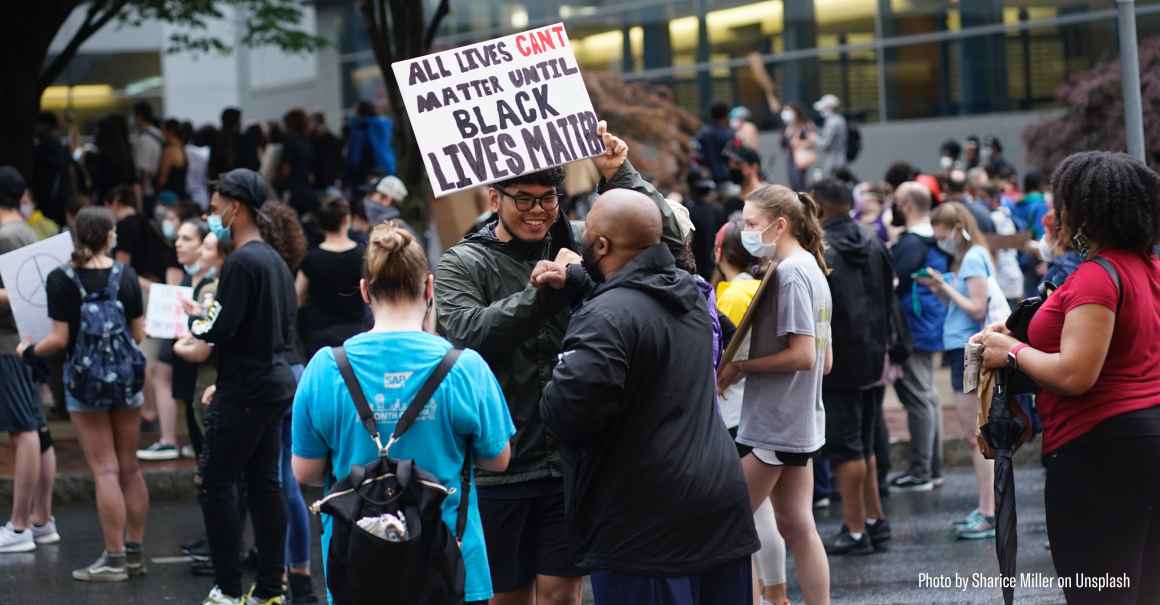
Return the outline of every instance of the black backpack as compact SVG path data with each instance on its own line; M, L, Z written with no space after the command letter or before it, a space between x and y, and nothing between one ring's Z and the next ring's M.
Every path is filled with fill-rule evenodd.
M89 405L107 408L125 405L143 390L145 375L146 359L132 338L123 306L118 296L124 265L114 262L105 289L91 293L86 290L78 275L70 265L63 266L64 272L74 283L81 297L80 318L73 351L63 365L63 383L73 397Z
M846 118L847 130L846 162L854 162L860 154L863 146L862 137L859 126L848 117Z
M327 587L337 605L387 603L441 605L463 604L465 595L465 569L460 550L468 515L471 463L471 444L469 440L461 476L460 498L455 535L442 520L442 503L454 490L445 487L411 460L397 460L388 456L388 450L412 425L456 361L461 351L455 348L448 351L399 420L386 446L382 445L374 416L342 347L333 347L332 353L359 413L361 422L378 446L379 458L365 465L352 465L348 476L332 486L326 497L311 506L312 511L331 515L333 524L326 573ZM394 541L372 534L359 525L360 520L388 514L405 519L406 535Z

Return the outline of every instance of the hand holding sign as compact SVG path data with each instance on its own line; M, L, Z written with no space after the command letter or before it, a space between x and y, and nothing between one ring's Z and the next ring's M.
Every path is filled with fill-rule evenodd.
M627 158L628 146L623 140L608 132L606 120L598 123L596 131L601 138L606 152L593 158L598 169L605 179L611 179L616 173Z

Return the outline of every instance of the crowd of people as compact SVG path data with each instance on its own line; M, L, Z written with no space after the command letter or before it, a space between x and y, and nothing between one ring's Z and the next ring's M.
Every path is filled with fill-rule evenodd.
M1059 574L1130 574L1131 588L1113 595L1067 590L1069 602L1143 602L1160 595L1160 584L1146 572L1158 564L1157 490L1138 488L1131 469L1160 461L1160 370L1154 359L1160 291L1160 175L1123 155L1095 152L1070 157L1048 181L1030 172L1020 181L996 138L946 142L934 175L897 162L880 180L858 180L847 165L856 138L833 95L814 103L818 122L799 103L779 107L790 187L767 182L749 111L714 105L681 195L663 195L628 162L628 145L599 124L605 152L591 160L596 186L581 213L566 195L562 167L521 175L485 188L491 213L438 259L429 259L421 237L397 219L408 185L392 174L391 121L364 104L338 138L319 116L292 109L281 124L243 128L239 110L226 109L218 128L157 121L148 105L135 106L133 134L120 115L102 119L92 145L63 141L51 114L40 118L34 177L0 166L0 254L67 228L74 240L74 257L47 277L49 337L21 342L0 288L0 428L14 436L16 471L12 519L0 529L0 552L26 552L61 539L50 510L55 459L38 383L54 380L94 477L104 549L95 562L72 573L77 581L116 582L146 574L145 526L150 504L139 462L194 456L206 538L184 546L198 573L213 577L206 605L318 603L309 564L348 556L331 548L337 520L323 514L322 553L311 553L310 521L300 484L328 488L385 452L413 462L445 488L441 519L455 533L464 568L463 601L496 604L579 603L586 575L599 605L787 603L786 553L793 553L798 587L807 604L830 602L830 557L884 553L893 537L881 498L892 492L929 492L943 485L942 406L935 388L936 367L950 367L957 432L971 449L979 502L952 526L959 540L994 537L993 467L977 443L979 402L963 382L969 347L982 347L985 367L1024 371L1044 389L1026 408L1044 431L1048 535ZM145 337L144 320L151 284L187 285L188 334L172 341ZM906 411L911 438L907 468L891 477L882 402L892 386ZM1050 290L1022 343L1000 321L1012 305ZM835 536L820 537L813 510L840 500L843 525ZM257 568L254 587L244 587L244 558ZM253 550L242 546L246 518L253 525ZM161 438L140 448L142 426ZM407 415L408 402L423 397L431 403ZM182 414L189 445L179 444ZM381 450L377 434L395 435ZM348 575L325 578L332 589Z

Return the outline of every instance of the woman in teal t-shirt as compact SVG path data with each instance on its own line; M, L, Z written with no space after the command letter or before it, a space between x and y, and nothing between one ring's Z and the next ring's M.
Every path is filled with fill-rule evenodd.
M938 207L931 216L937 245L952 258L949 280L933 269L927 269L931 277L918 279L947 303L947 313L944 323L944 355L949 363L958 419L962 434L972 452L972 459L978 485L978 508L956 523L958 539L974 540L994 538L994 522L993 461L986 460L978 449L976 437L979 402L975 395L963 392L965 348L969 339L984 328L988 307L988 279L995 274L995 267L985 239L970 211L960 203L947 203Z
M373 330L353 337L344 344L350 363L374 411L380 434L391 435L398 419L451 346L447 341L430 333L434 324L432 314L433 280L422 249L409 232L390 223L375 227L367 251L365 277L360 285L363 298L371 305L375 320ZM466 349L410 429L391 448L392 457L413 460L447 487L458 487L467 441L473 442L472 454L478 467L493 471L505 471L510 457L509 439L516 432L499 384L480 355ZM377 446L365 431L329 348L322 348L309 363L299 383L294 404L292 442L294 474L302 484L330 484L347 475L352 464L365 464L378 458ZM469 518L461 548L466 570L466 602L486 602L492 595L492 584L474 486L470 490ZM443 519L450 529L455 530L460 492L458 488L443 501ZM326 561L332 528L330 517L323 516L323 556Z

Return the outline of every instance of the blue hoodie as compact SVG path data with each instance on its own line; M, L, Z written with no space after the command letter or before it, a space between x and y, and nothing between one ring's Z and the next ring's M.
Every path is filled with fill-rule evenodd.
M945 303L930 289L916 282L910 275L927 266L943 273L949 271L950 259L937 246L929 225L924 229L920 226L917 234L914 230L903 234L891 250L893 266L899 281L896 291L902 311L912 336L914 349L921 352L943 352L943 325L947 311Z

